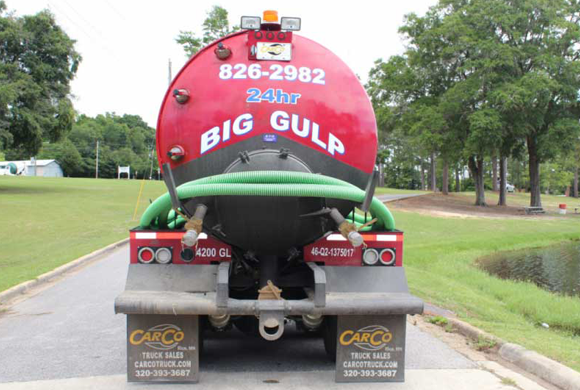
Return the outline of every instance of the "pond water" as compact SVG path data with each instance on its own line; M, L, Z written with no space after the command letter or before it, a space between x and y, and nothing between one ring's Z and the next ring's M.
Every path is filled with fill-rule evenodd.
M477 260L477 265L489 273L504 279L533 282L538 286L553 292L580 297L580 242L574 242L549 247L497 253Z

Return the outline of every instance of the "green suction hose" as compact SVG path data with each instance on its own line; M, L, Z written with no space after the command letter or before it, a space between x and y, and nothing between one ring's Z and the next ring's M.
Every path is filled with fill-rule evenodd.
M282 171L251 171L217 175L203 178L186 183L177 188L177 192L180 199L210 196L231 196L310 197L348 200L355 202L362 202L366 193L354 185L338 179L326 176L309 173ZM153 202L141 217L140 224L141 228L167 228L169 219L175 218L172 209L170 195L166 193ZM388 208L378 198L373 198L370 208L370 214L379 220L372 226L372 230L386 230L391 231L395 229L395 222ZM177 228L183 222L176 218L168 225L172 228ZM360 224L364 223L364 217L358 218L355 214L355 223Z

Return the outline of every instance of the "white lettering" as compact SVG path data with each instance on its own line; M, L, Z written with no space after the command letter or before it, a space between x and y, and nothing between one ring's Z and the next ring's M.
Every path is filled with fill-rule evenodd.
M202 134L201 139L201 149L200 154L202 154L214 147L219 143L220 139L219 133L221 128L215 127Z
M289 121L289 116L286 112L282 111L275 111L271 116L270 123L271 127L275 130L280 131L285 131L289 130L290 126Z
M247 113L243 114L236 118L233 125L233 133L236 135L241 135L245 134L249 132L253 129L253 118L251 114ZM226 140L224 137L224 141Z
M297 135L304 138L308 137L308 136L310 132L310 120L306 118L304 118L303 123L303 127L301 131L299 128L299 116L293 113L292 118L292 131Z
M220 143L220 141L225 142L230 140L232 130L234 135L243 135L248 133L253 130L253 118L251 114L247 113L239 116L235 119L233 125L229 119L223 122L223 129L217 126L203 133L201 137L200 154L203 154L211 149Z
M343 143L336 137L331 133L329 133L329 140L328 151L331 155L335 155L335 151L339 153L340 154L344 154L345 151Z
M223 135L223 142L225 142L229 140L230 138L231 120L228 120L224 122Z
M317 123L313 123L312 130L312 141L316 144L322 148L326 150L326 144L319 139L319 126Z

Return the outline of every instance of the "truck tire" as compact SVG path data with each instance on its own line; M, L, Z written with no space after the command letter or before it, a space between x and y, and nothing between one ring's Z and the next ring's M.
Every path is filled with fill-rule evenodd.
M324 321L323 328L323 337L325 350L327 355L331 361L336 361L337 343L337 323L338 321L337 316L326 316Z
M199 316L198 342L198 352L200 359L204 352L204 343L205 335L208 329L209 323L208 325L208 320L207 316Z
M232 321L235 327L240 331L246 335L251 336L259 336L259 323L258 319L254 316L241 316Z

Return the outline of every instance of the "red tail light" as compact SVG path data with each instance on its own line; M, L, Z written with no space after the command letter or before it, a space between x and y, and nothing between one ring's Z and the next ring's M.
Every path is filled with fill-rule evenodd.
M384 265L385 265L389 266L394 264L396 260L396 258L395 253L393 249L387 248L388 249L383 249L380 254L380 262Z
M144 247L139 249L138 255L138 259L141 263L145 263L146 264L150 263L154 260L155 256L155 255L154 251L150 248L148 247Z

